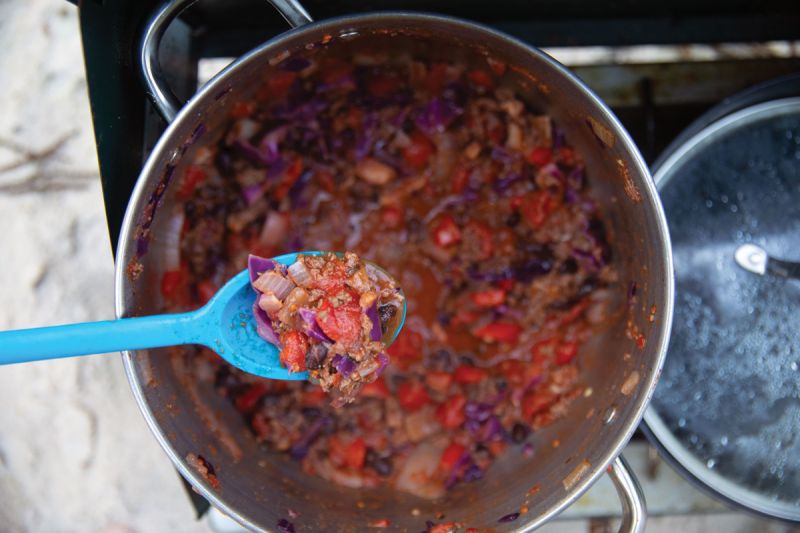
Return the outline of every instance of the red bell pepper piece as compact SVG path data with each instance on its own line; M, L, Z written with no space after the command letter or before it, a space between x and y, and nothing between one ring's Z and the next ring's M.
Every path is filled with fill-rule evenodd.
M480 382L486 378L488 374L486 370L482 368L464 365L460 366L454 371L453 378L457 383L464 384L475 384Z
M442 426L447 429L455 429L461 426L465 419L464 408L466 404L466 399L464 395L460 394L456 394L449 397L441 404L437 407L436 414L437 419Z
M430 402L430 398L424 386L420 383L416 381L407 381L402 383L398 386L397 395L400 405L406 410L410 412L414 412L419 410Z
M475 330L474 335L487 342L503 342L511 344L516 343L521 332L521 328L518 324L503 322L493 322Z
M280 353L279 358L282 364L291 372L300 372L306 370L305 361L305 356L308 350L308 341L305 335L298 331L289 331L281 335L281 343L283 347Z
M492 288L474 293L471 296L472 301L477 305L481 307L493 307L505 303L506 292L502 289L496 289Z
M461 241L461 231L454 219L451 215L446 214L441 217L434 227L432 233L433 242L438 246L444 248L456 244Z

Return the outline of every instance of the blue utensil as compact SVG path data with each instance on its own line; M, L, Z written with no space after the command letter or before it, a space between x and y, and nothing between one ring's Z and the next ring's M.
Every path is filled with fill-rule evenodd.
M202 307L192 312L149 316L0 332L0 365L84 355L190 344L199 344L211 348L231 364L246 372L271 379L294 380L308 379L308 372L290 373L279 364L279 349L257 336L252 307L255 301L255 293L250 285L249 272L244 270L229 281ZM405 322L406 308L404 299L401 318L396 328L384 335L383 341L388 345L395 340ZM272 259L287 266L295 262L298 253L290 253ZM323 251L300 252L305 255L321 255ZM382 270L375 263L367 262L368 266Z

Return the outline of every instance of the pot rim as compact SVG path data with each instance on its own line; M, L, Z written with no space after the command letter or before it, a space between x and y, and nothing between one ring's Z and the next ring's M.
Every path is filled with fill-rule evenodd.
M290 29L268 40L237 58L197 91L183 106L173 122L168 125L148 157L141 171L124 216L117 248L118 254L115 270L115 310L117 318L122 318L129 303L123 288L128 284L126 266L129 259L126 243L133 235L139 214L146 201L145 194L151 180L146 179L158 170L156 154L173 150L183 140L176 136L183 122L189 120L201 101L223 89L228 76L242 65L256 59L270 49L278 47L289 38L319 30L341 30L349 24L381 22L393 25L418 22L435 22L448 26L465 27L485 34L493 39L506 42L547 63L588 98L612 129L616 139L630 156L635 173L642 177L639 187L644 189L643 206L653 212L663 254L664 286L663 319L662 334L655 349L657 359L647 380L643 385L645 393L639 397L638 404L626 420L617 421L624 429L602 455L602 460L591 466L589 472L570 488L556 505L520 526L517 531L532 531L559 514L577 500L606 470L622 451L639 424L650 401L663 365L672 326L674 295L674 275L670 240L666 220L655 185L645 161L628 133L604 102L575 75L555 59L534 46L486 25L452 16L410 11L380 11L371 13L327 18ZM122 355L126 374L136 401L150 429L174 465L199 493L218 509L246 528L257 531L262 529L230 506L218 494L177 452L158 423L144 396L144 390L133 365L133 352L123 350Z
M800 522L800 506L773 500L760 493L734 482L710 469L684 446L667 426L654 406L648 405L643 420L643 427L650 441L654 443L663 457L686 478L710 495L727 503L762 516L779 519L795 523ZM715 120L692 135L668 154L662 157L654 168L654 178L657 188L661 189L676 178L676 171L695 150L711 142L718 136L756 121L780 116L788 110L800 112L800 97L789 97L759 103L745 107Z

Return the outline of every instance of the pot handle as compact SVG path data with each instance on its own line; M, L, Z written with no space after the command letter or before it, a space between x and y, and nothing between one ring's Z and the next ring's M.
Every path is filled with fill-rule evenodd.
M147 93L161 116L169 123L173 121L181 108L182 104L169 87L159 62L158 53L161 40L170 23L182 12L198 0L167 0L159 6L147 22L143 32L140 44L140 64L141 72ZM268 0L272 5L285 19L294 28L314 21L298 0Z
M619 455L608 468L607 472L614 485L622 505L622 522L619 529L619 533L642 533L646 524L647 514L645 498L641 487L627 462L622 455Z

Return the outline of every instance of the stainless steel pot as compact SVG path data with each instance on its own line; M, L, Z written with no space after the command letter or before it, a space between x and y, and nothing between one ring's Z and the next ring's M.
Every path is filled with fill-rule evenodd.
M141 59L145 82L158 108L170 124L144 166L125 217L118 249L116 284L118 317L158 312L161 303L158 291L164 249L157 236L176 201L170 182L203 143L215 140L233 102L249 97L276 63L289 55L312 55L326 47L378 46L391 40L419 55L482 62L487 55L510 65L504 81L517 89L530 105L554 118L586 161L593 192L607 216L622 297L618 323L588 344L582 363L582 376L592 392L574 401L567 417L536 433L538 446L532 460L508 452L477 482L458 487L436 503L384 490L347 490L304 474L286 457L270 454L258 447L234 409L215 394L211 386L188 379L184 360L156 350L123 353L125 365L134 394L155 436L181 473L217 508L252 530L272 530L290 507L303 513L297 522L305 528L328 531L365 529L370 520L388 519L393 529L419 530L439 512L470 527L529 531L544 523L576 500L603 472L609 472L623 501L623 530L641 531L646 515L643 495L619 454L639 422L658 378L670 331L673 297L673 277L669 239L662 209L647 168L631 139L607 107L570 72L539 50L486 27L453 18L413 13L380 13L332 19L314 23L300 5L291 0L273 0L273 4L295 28L271 40L237 60L205 86L182 108L165 84L157 62L157 44L169 22L193 0L166 2L154 15L144 33ZM185 461L189 453L204 455L214 466L220 487L214 488ZM514 523L498 523L499 518L524 506L529 510ZM640 332L647 341L642 349L633 340ZM628 290L636 296L624 302Z

